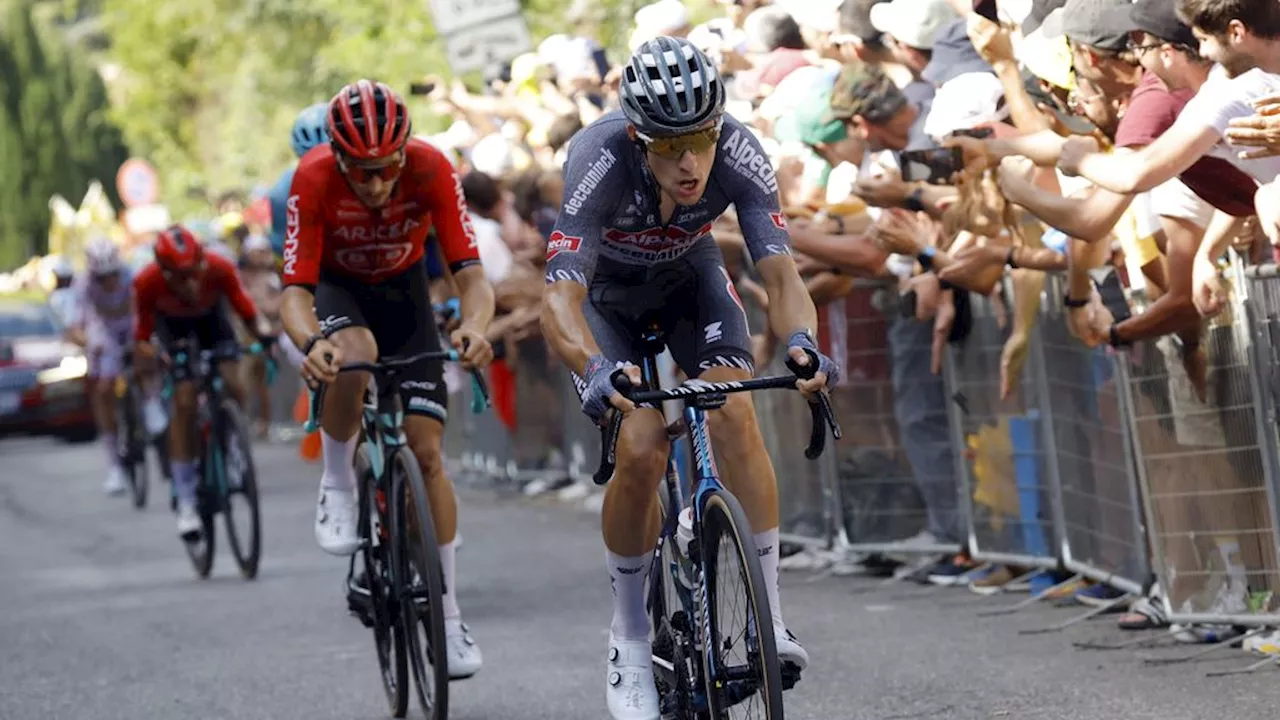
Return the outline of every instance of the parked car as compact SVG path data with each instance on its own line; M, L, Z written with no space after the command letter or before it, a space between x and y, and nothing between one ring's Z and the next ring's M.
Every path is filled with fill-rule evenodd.
M0 298L0 435L24 433L56 435L72 441L87 441L93 439L95 431L87 390L87 361L80 348L64 340L53 311L47 304L33 301Z

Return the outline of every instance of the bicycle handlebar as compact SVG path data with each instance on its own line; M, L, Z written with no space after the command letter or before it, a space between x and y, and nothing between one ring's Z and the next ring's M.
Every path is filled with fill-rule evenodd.
M374 363L358 362L344 364L339 368L338 373L365 371L377 375L387 375L420 363L433 360L458 361L461 357L455 349L440 351L431 351L400 358L385 358ZM304 424L304 430L309 433L317 431L320 427L320 417L327 384L321 384L310 389L309 415ZM484 411L489 405L490 400L487 385L477 369L470 370L472 382L472 412L477 414Z
M655 404L670 400L688 401L700 395L728 394L770 389L795 389L796 379L811 379L817 374L818 358L815 352L805 349L810 361L808 365L801 366L788 356L786 366L794 374L790 376L777 376L739 381L717 382L694 381L674 388L655 390L638 390L621 369L611 374L611 381L619 393L636 404ZM838 440L842 438L842 431L836 419L827 392L818 393L816 402L810 402L812 426L809 444L805 452L806 459L817 459L825 450L827 427L831 430L833 437ZM616 445L623 417L621 412L614 409L602 431L602 447L600 464L593 477L596 485L606 485L616 469Z

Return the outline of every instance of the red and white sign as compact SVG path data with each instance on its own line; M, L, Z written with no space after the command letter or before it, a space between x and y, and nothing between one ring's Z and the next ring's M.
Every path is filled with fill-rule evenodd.
M578 252L582 241L581 237L566 236L562 232L557 230L550 235L548 241L546 258L548 262L561 252Z
M159 199L160 192L158 174L152 166L144 160L137 158L131 158L120 167L116 179L119 196L126 207L135 207L155 204Z

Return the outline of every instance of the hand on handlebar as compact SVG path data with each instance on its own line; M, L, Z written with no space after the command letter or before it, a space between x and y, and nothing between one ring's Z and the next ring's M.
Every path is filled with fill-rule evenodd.
M839 384L841 374L839 365L833 360L819 351L809 334L801 330L792 334L788 341L788 357L796 367L791 368L800 376L796 383L796 388L811 402L818 393L825 389L833 388ZM808 372L815 357L818 366L809 378L804 377Z
M640 368L632 364L610 363L601 355L595 355L588 362L585 375L586 388L582 396L582 411L596 423L601 422L610 406L627 414L637 406L614 387L613 376L620 369L633 386L638 388L642 383Z
M319 339L313 345L310 351L304 359L302 369L303 378L312 386L317 382L326 384L335 381L342 362L342 354L340 349L328 339Z
M489 364L494 359L494 352L492 346L482 333L468 327L462 326L451 332L450 340L454 347L460 351L460 361L463 367L468 370L483 368Z

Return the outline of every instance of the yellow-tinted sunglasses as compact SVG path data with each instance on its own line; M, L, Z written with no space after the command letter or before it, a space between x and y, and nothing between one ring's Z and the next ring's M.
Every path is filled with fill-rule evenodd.
M718 121L713 125L698 131L677 135L652 138L638 132L636 137L643 142L647 149L658 155L669 158L677 159L683 156L685 152L691 152L695 154L702 154L715 147L720 137L722 121Z

